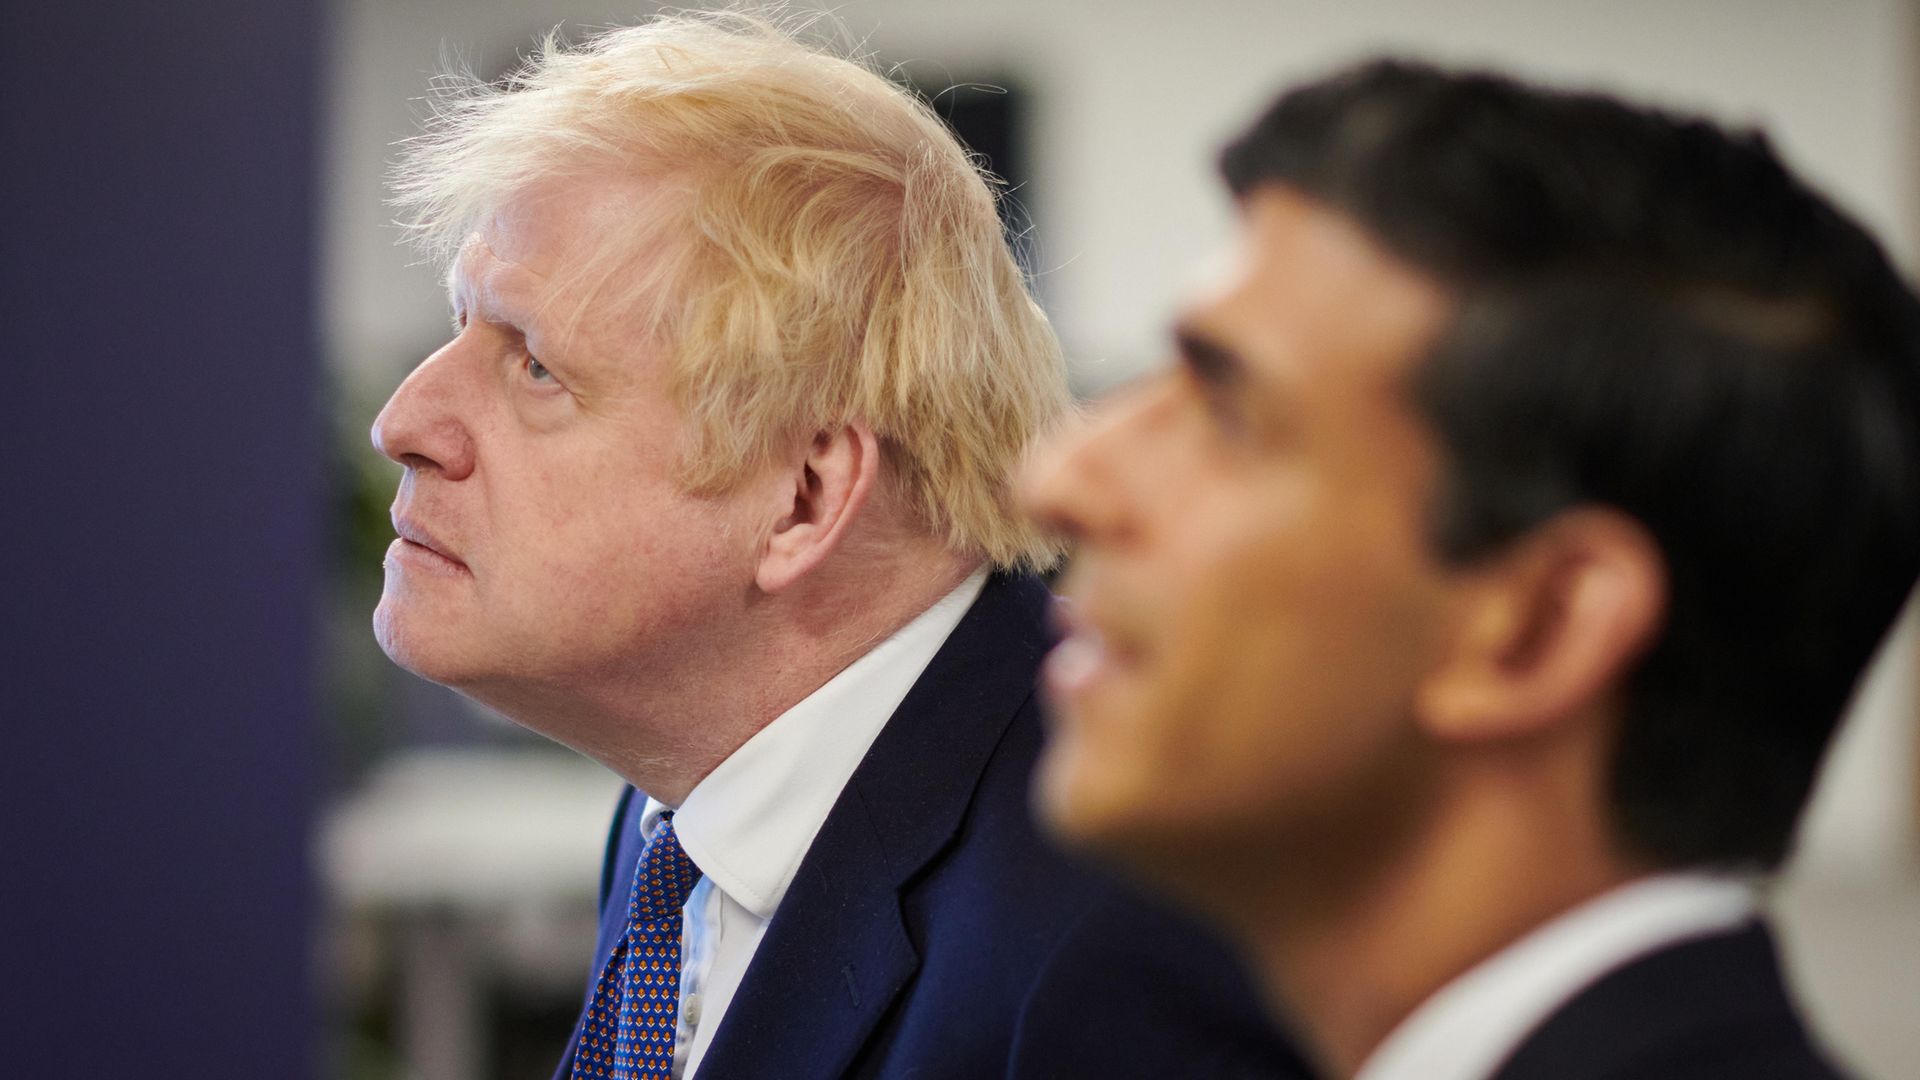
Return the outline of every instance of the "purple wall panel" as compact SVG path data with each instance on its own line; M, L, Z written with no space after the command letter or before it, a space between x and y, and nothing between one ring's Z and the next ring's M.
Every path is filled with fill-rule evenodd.
M313 289L317 70L321 39L318 0L28 5L0 5L0 458L0 794L3 799L0 1073L11 1076L304 1077L317 1071L308 832L317 789L314 633L322 487Z

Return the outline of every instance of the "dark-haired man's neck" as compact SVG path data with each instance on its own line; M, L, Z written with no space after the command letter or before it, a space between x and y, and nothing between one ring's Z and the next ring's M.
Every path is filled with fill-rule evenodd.
M1275 881L1269 907L1241 925L1267 988L1283 1013L1301 1025L1329 1075L1350 1078L1400 1023L1438 990L1556 916L1654 870L1652 866L1623 854L1600 816L1566 798L1551 778L1508 779L1478 785L1444 803L1394 860L1332 892L1303 895L1295 884ZM1283 863L1271 867L1276 875L1302 872Z

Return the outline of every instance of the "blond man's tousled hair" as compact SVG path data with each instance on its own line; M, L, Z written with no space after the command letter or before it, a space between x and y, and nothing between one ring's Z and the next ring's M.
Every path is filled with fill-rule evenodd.
M449 260L486 215L527 186L573 172L636 175L676 192L572 280L598 303L632 304L671 359L673 392L689 424L679 468L690 490L720 492L791 437L863 420L883 442L889 490L933 535L1002 567L1045 567L1057 549L1014 512L1009 477L1030 440L1070 407L1058 345L1007 247L988 180L926 105L867 66L798 41L808 26L739 13L675 14L603 33L574 48L549 36L519 71L495 84L449 79L424 134L408 142L395 174L395 200L413 237L439 260Z

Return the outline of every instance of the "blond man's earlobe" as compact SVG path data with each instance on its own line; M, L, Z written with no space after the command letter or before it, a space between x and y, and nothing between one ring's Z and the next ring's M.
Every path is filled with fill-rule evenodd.
M1416 720L1434 739L1459 743L1549 734L1558 726L1589 713L1621 687L1663 628L1668 592L1666 564L1652 535L1634 518L1608 507L1584 506L1561 512L1485 558L1458 587L1452 638L1440 662L1415 693Z

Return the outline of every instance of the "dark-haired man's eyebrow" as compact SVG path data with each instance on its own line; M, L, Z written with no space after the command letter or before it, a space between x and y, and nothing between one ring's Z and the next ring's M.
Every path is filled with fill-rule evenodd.
M1236 434L1248 431L1250 414L1249 389L1253 373L1243 358L1229 347L1191 326L1176 328L1175 339L1180 366L1197 389L1210 415L1222 429Z

